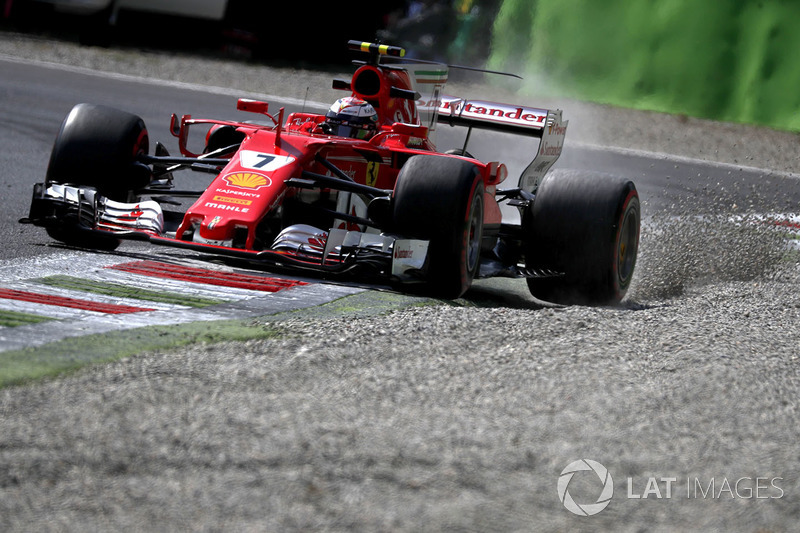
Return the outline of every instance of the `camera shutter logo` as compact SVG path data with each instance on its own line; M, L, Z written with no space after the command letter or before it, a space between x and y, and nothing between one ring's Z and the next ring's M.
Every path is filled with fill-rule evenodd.
M559 498L565 508L576 515L585 516L591 516L597 514L607 507L613 496L613 480L607 469L601 464L596 461L588 459L582 459L570 463L562 472L558 480L557 486ZM568 490L568 485L577 471L593 471L598 477L603 484L602 492L595 503L583 504L579 504L574 501Z

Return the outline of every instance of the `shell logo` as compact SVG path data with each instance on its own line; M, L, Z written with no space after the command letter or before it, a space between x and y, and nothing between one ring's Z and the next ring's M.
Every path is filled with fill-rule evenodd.
M270 186L271 182L270 178L261 174L250 172L236 172L224 176L223 179L231 186L249 189L257 189L266 186Z

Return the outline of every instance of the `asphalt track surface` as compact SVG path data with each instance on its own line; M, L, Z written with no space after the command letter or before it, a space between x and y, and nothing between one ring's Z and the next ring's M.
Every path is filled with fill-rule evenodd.
M689 530L793 531L800 520L800 457L797 452L800 343L797 269L768 232L729 224L731 216L745 212L791 212L800 204L800 187L796 178L772 172L657 155L573 145L559 166L628 175L637 182L648 219L636 287L625 305L611 309L537 307L490 285L475 287L459 305L425 306L373 317L362 309L334 316L262 321L273 339L193 347L167 353L151 353L47 383L4 390L0 399L0 524L6 530L295 530L364 531ZM154 138L164 140L170 112L226 118L235 115L231 96L112 79L1 61L2 150L3 258L22 258L54 253L46 236L15 223L25 212L32 183L43 176L48 152L62 117L81 100L120 105L143 116ZM577 517L563 506L557 486L567 466L583 457L601 462L614 477L613 501L595 517ZM593 504L601 490L594 472L576 472L568 491L576 502ZM518 149L482 138L478 158L483 150L520 159Z

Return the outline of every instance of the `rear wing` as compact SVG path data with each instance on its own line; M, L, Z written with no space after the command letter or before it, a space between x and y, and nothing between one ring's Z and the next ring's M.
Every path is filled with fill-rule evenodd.
M383 93L393 114L392 119L397 122L405 122L422 125L428 128L428 136L432 141L437 123L468 127L467 142L472 128L477 128L530 136L541 139L537 153L520 177L518 187L530 193L535 191L545 174L561 154L568 122L562 121L561 110L550 110L476 100L468 100L442 94L448 78L449 68L459 68L508 75L504 73L443 64L438 62L411 60L407 63L386 65L381 63L381 57L403 58L405 52L402 48L351 40L348 44L350 49L369 54L370 59L354 76L352 82L334 85L338 88L354 89L354 93L367 99L380 95L382 82L390 86L383 88ZM365 74L356 79L358 72Z
M559 157L563 147L568 121L562 121L562 110L550 110L476 100L467 100L451 96L441 95L436 119L438 123L470 128L476 128L529 136L541 139L536 155L520 176L518 187L530 193L534 193L546 173Z
M467 100L451 96L443 95L440 100L438 122L458 126L486 129L511 133L529 135L540 138L545 127L548 115L548 110L477 100Z

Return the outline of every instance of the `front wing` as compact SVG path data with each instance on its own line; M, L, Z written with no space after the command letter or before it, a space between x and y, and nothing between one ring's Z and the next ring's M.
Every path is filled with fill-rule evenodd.
M424 281L429 241L404 238L400 236L334 229L326 231L308 225L298 224L284 228L268 250L251 250L230 246L225 243L210 243L199 240L177 240L170 228L170 216L166 217L159 203L153 200L130 203L117 202L104 197L93 188L56 184L45 185L41 183L35 184L29 217L19 221L58 230L67 242L71 234L76 242L89 242L92 236L98 237L137 240L248 260L274 267L306 270L330 275L356 273L407 283Z

